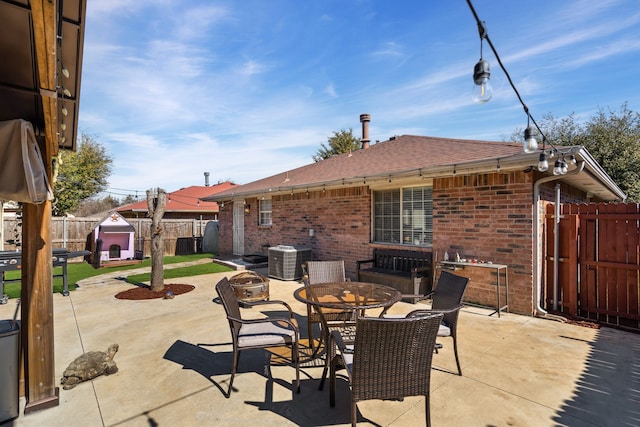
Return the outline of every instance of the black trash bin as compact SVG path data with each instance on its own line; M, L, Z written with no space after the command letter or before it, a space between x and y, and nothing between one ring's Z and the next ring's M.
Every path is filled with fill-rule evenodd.
M0 320L0 423L18 417L19 413L19 371L20 329L19 322L14 320Z

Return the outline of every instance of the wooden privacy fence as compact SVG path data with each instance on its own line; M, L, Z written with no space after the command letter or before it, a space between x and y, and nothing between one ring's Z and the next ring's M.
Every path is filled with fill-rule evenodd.
M619 327L640 330L640 204L619 203L615 204L565 204L561 206L558 233L559 238L557 259L558 269L558 286L555 292L559 311ZM547 205L545 223L546 260L545 267L547 308L552 309L554 298L554 263L556 255L554 249L554 205Z
M87 239L90 234L104 218L54 217L51 224L52 244L54 248L61 248L65 247L70 251L77 251L84 250L87 245ZM164 232L164 243L165 255L176 255L177 245L183 243L184 238L202 237L208 220L184 219L163 219L162 224ZM135 229L135 249L142 248L144 256L150 256L151 252L150 245L150 218L126 219ZM19 249L14 240L20 241L20 221L13 218L4 218L3 229L4 250L12 250Z

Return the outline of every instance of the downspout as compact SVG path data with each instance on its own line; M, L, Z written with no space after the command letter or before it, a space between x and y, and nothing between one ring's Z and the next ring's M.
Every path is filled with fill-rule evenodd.
M553 283L553 307L554 311L558 311L558 287L559 265L559 233L560 211L561 193L560 188L560 184L556 182L555 189L554 223L554 240Z
M540 243L539 207L539 199L540 185L544 183L560 179L567 175L574 175L580 173L584 168L584 161L580 161L575 169L569 172L565 175L551 176L541 178L534 183L534 189L533 202L534 206L533 219L533 225L532 229L534 245L534 254L533 258L534 262L533 277L534 299L535 303L534 312L534 316L547 318L555 320L564 321L564 318L550 314L541 307L540 300L541 290L540 267L541 263L539 259L540 255L539 247Z

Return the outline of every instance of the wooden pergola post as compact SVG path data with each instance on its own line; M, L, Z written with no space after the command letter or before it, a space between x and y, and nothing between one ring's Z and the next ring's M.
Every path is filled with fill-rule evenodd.
M55 377L52 259L51 219L52 215L52 206L50 200L38 205L24 203L23 209L22 270L21 305L21 334L26 404L25 413L59 405L58 390ZM42 100L45 121L44 140L39 139L40 148L50 183L52 176L51 159L58 154L57 54L56 46L58 1L42 0L33 0L31 4L36 55L38 66L38 76L43 95Z

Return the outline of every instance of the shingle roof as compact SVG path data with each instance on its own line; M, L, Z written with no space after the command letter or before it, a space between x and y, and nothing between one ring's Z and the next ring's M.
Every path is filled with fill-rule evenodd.
M487 173L496 171L531 170L537 168L540 152L524 153L521 143L455 139L423 136L401 135L372 145L368 148L337 156L284 172L205 197L201 200L222 201L238 198L255 197L287 192L306 191L335 187L363 185L376 186L384 185L388 182L411 184L422 178L438 178L457 174ZM557 178L602 200L623 200L627 197L583 146L555 147L559 155L572 156L583 166ZM545 174L552 175L552 167Z
M212 202L202 201L201 198L207 196L232 189L238 185L227 181L213 186L192 186L168 193L167 198L166 212L218 212L219 208L217 202ZM146 199L132 204L122 206L116 209L119 212L147 212L148 208Z
M271 189L300 188L307 186L311 187L327 183L384 176L393 175L412 170L416 171L420 169L427 172L431 169L439 168L445 165L453 165L485 160L494 160L498 158L514 156L522 153L522 145L517 143L482 141L406 135L402 135L383 142L379 142L366 149L357 150L351 153L339 155L317 162L249 183L215 195L216 199L221 200L220 196L257 193Z

